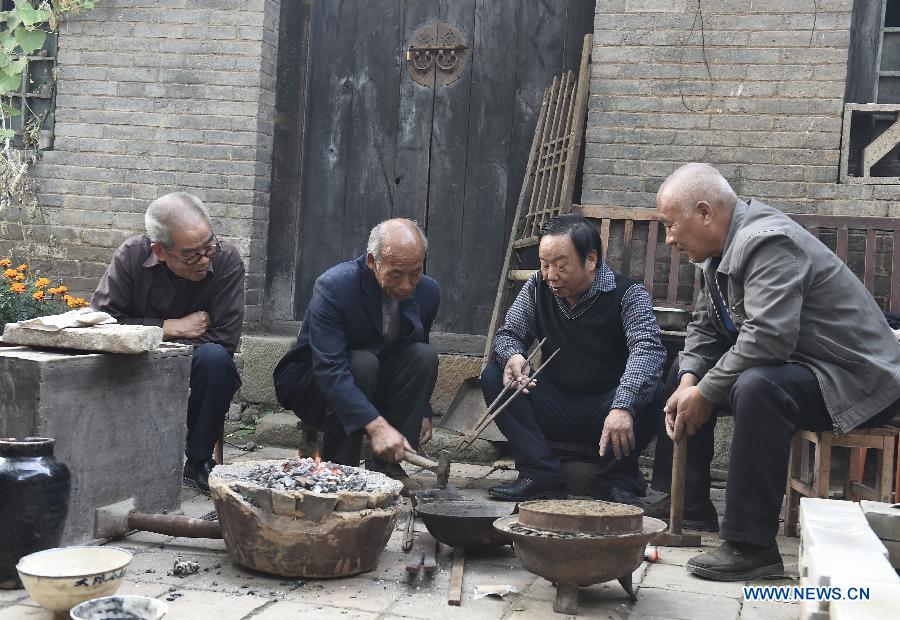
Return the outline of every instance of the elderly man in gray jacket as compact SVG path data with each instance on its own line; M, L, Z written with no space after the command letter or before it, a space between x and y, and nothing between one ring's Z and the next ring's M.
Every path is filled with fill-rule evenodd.
M876 303L857 277L821 242L781 212L753 199L748 204L738 199L728 182L710 165L695 163L680 167L659 187L656 212L666 229L666 242L702 268L701 292L671 384L674 391L666 403L665 431L672 440L690 435L687 497L691 499L691 485L706 484L706 489L692 489L707 495L716 409L729 408L735 417L720 547L690 559L685 568L698 576L720 580L736 580L781 574L784 568L775 539L786 480L790 441L796 430L843 430L886 423L893 416L900 393L900 346ZM666 457L658 455L657 464L664 467Z

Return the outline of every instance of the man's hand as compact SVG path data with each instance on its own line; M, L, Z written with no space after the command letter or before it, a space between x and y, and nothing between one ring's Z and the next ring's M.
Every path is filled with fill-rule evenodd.
M503 380L504 385L508 384L511 380L516 379L516 383L511 388L517 389L528 382L528 387L521 391L527 395L529 389L535 387L536 381L532 379L529 383L530 366L525 357L521 354L514 354L508 361L504 367Z
M381 460L391 463L398 463L403 460L404 450L413 450L404 436L400 433L381 416L379 416L364 427L370 438L373 454Z
M198 338L204 334L209 326L209 316L207 312L203 311L197 311L179 319L169 319L164 321L163 328L164 332L163 337L165 340L178 339L191 339Z
M674 441L680 440L684 432L689 436L693 436L701 426L707 422L715 404L703 397L698 387L693 386L682 386L670 397L665 406L667 435Z
M431 419L427 418L423 418L421 427L420 436L420 445L425 445L431 440L432 436L432 424Z
M633 430L633 416L625 409L611 409L604 424L599 444L599 453L600 457L604 456L610 443L617 459L627 456L636 448L636 442Z

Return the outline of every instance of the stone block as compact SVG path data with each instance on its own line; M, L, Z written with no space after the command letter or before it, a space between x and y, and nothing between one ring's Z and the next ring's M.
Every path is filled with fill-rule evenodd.
M260 418L256 428L256 441L264 445L271 445L295 448L300 448L305 444L302 432L297 425L299 418L290 412L280 412L265 415Z
M887 503L864 500L859 503L862 511L870 526L877 536L883 541L900 541L900 507L892 507L892 505Z
M162 342L163 332L162 328L154 326L110 324L76 328L65 328L58 331L48 331L26 328L14 323L7 323L3 331L3 342L7 344L125 354L136 354L155 350Z
M869 599L853 600L848 599L831 602L829 606L830 620L869 620L875 618L885 618L896 617L898 601L900 601L900 584L873 584L869 591ZM862 582L854 587L870 587L869 584Z
M75 544L93 538L95 508L134 497L138 509L145 512L173 511L179 508L191 353L191 347L165 344L157 350L137 355L123 355L36 350L25 347L0 347L0 437L44 436L56 438L56 454L72 471L73 485L68 518L61 544Z
M244 362L241 371L242 386L241 391L242 399L246 402L273 406L277 406L272 373L278 362L294 343L295 337L246 335L241 338L241 356Z

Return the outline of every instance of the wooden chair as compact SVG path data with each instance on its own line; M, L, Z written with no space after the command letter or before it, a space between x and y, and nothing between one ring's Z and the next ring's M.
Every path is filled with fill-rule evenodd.
M898 439L900 432L900 415L891 426L859 429L845 433L802 431L795 434L791 445L785 501L784 532L787 536L797 536L800 496L827 498L829 493L831 473L831 448L836 447L850 447L850 462L848 476L844 486L844 498L853 501L864 499L885 502L893 502L892 496L900 498L900 460L895 463ZM875 487L864 485L863 477L865 458L867 449L877 450ZM814 445L814 454L811 480L808 484L803 479L803 452L809 442Z

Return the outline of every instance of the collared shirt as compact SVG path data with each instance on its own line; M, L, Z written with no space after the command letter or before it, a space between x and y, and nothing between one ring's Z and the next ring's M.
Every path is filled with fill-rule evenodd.
M629 350L629 356L611 407L625 409L633 414L641 407L651 400L665 361L666 353L659 338L659 328L653 313L651 299L645 288L640 285L633 285L626 292L622 300L621 320ZM536 337L535 289L541 275L539 271L526 282L507 313L505 323L496 333L493 344L494 359L502 368L514 354L524 354ZM556 297L558 309L567 317L574 318L581 314L597 294L614 290L616 286L615 274L605 263L601 264L590 287L571 309L563 299Z
M220 344L233 354L239 343L244 314L244 265L235 247L224 241L220 241L221 250L212 258L208 272L203 280L195 282L177 276L152 253L149 236L139 235L128 239L118 248L91 299L91 307L110 314L121 324L149 325L162 327L165 319L178 319L197 311L206 311L210 317L210 326L200 338L176 340L183 343L196 345L210 342Z

